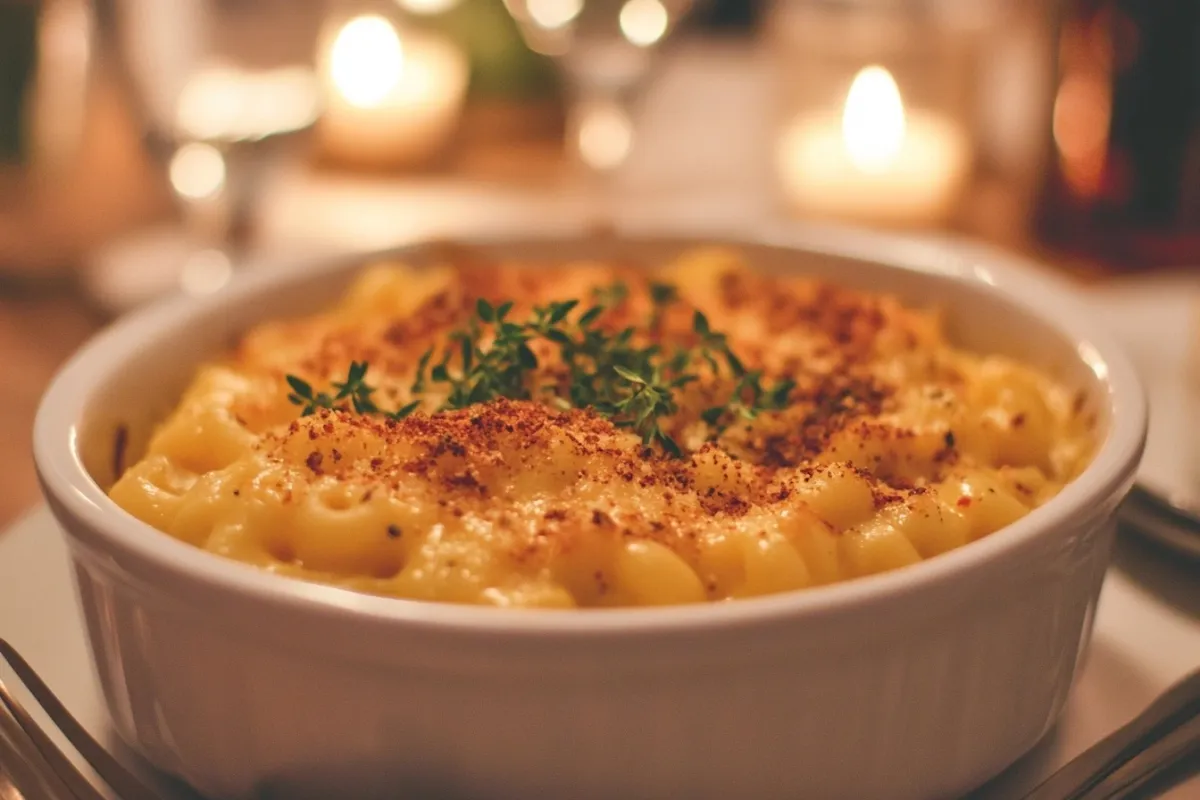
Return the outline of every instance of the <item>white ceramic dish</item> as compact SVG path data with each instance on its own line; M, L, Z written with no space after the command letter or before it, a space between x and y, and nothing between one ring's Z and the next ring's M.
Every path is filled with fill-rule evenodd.
M119 324L82 350L61 372L44 398L35 427L35 457L48 502L67 535L97 671L118 732L148 759L214 798L384 797L415 788L449 797L708 797L923 798L952 797L980 784L1032 747L1055 722L1087 641L1111 543L1114 509L1128 490L1144 443L1146 419L1141 387L1127 360L1058 286L1028 271L882 239L856 238L840 248L810 240L745 246L754 261L770 268L797 269L948 308L953 336L969 347L1006 352L1041 365L1086 390L1105 440L1090 468L1049 504L992 537L914 567L831 587L713 606L558 613L521 612L398 601L279 578L192 548L139 523L107 500L101 488L111 477L112 431L127 424L134 449L173 400L195 364L258 319L319 307L347 280L355 260L246 276L216 296L161 305ZM656 261L686 245L681 241L556 239L480 243L492 252L558 258L588 253Z
M987 785L970 793L970 800L1013 800L1021 797L1057 769L1131 719L1171 685L1191 672L1200 660L1200 583L1185 567L1128 541L1123 555L1119 540L1097 609L1094 632L1084 663L1057 725L1037 747ZM0 633L28 659L82 725L158 792L162 800L197 800L196 795L145 769L145 764L117 740L90 664L83 619L75 597L69 551L50 512L42 507L0 534ZM1200 774L1164 795L1158 800L1196 800L1200 795ZM9 684L31 710L34 701ZM36 613L30 613L29 598L38 597ZM108 800L122 800L108 793L100 792Z

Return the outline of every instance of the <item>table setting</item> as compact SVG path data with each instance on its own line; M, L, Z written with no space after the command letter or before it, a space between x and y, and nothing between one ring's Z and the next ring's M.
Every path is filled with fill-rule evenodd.
M1200 797L1200 476L1191 422L1200 406L1200 192L1189 164L1200 121L1187 76L1200 34L1197 12L1148 10L1126 0L996 3L655 0L356 0L352 2L47 0L4 7L0 25L31 41L24 98L10 108L17 131L0 174L0 379L14 399L0 426L12 476L0 504L0 799L728 796L742 786L754 796L1029 799ZM734 280L710 278L734 252L770 276L792 274L937 309L951 343L1029 365L1072 388L1074 399L1014 412L1024 372L982 395L1004 433L1086 417L1093 459L1016 515L935 555L890 503L949 497L959 460L990 459L1000 488L1033 481L1018 444L981 444L960 416L916 483L873 466L871 519L846 522L806 488L830 451L810 451L791 489L741 478L733 506L698 506L714 541L734 541L755 520L799 548L802 578L789 585L780 565L752 592L751 556L733 572L637 527L652 468L683 474L667 502L690 503L702 456L736 425L710 422L707 445L690 445L686 428L644 428L646 417L687 413L686 386L735 381L728 413L751 427L772 418L769 359L744 366L731 349L785 306L784 291L716 335ZM668 339L616 370L633 393L594 403L619 436L641 434L631 488L586 495L588 532L619 520L626 554L654 554L657 578L633 579L633 560L598 561L583 589L552 559L533 586L498 580L474 600L416 586L430 549L534 507L553 535L574 518L545 495L468 524L492 481L525 487L544 461L520 461L501 432L477 466L443 433L432 467L396 466L399 483L359 484L420 443L432 421L528 402L553 345L572 371L588 335L587 300L562 305L518 269L542 261L570 269L666 271L648 281L652 332L679 302L689 306L680 341L719 341L722 349L653 366ZM327 395L301 354L329 319L369 328L382 310L420 331L445 261L461 271L473 321L438 365L433 339L415 374L376 355L333 365ZM369 517L334 499L319 524L294 515L241 543L267 480L235 477L296 459L286 495L332 497L335 477L392 520L368 567L345 520ZM528 312L526 383L457 405L423 406L419 387L466 380L499 351L477 329L516 327ZM801 496L836 537L837 579L820 580L792 508ZM283 384L284 391L227 412L250 436L176 404L186 387L220 399ZM906 566L871 567L844 539L870 541L877 524L906 532ZM449 465L468 465L430 490L443 508L409 518L399 497ZM797 457L727 447L761 471L793 468ZM962 475L962 497L941 504L965 519L980 501ZM710 601L640 609L661 589ZM378 353L378 343L352 339L311 353ZM1055 481L1068 447L1028 462ZM202 372L233 344L239 375ZM182 444L169 412L191 421L202 445ZM657 390L666 399L635 418L621 415ZM346 544L313 550L318 532L338 530ZM354 454L363 430L392 448ZM689 565L686 580L664 567L668 548ZM193 486L211 486L223 500L190 501ZM477 608L568 603L572 610ZM156 510L135 511L135 482ZM407 541L434 521L423 550ZM782 398L806 390L781 376ZM776 348L799 333L775 328Z

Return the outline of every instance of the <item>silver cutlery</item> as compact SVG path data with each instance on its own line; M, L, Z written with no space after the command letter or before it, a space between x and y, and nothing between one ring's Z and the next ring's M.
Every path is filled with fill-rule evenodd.
M1200 559L1200 519L1187 507L1170 501L1159 494L1136 484L1118 511L1120 519L1140 534L1185 555Z
M1153 779L1186 759L1200 759L1200 715L1168 734L1114 772L1093 791L1086 794L1086 800L1122 800L1139 794ZM1200 761L1192 760L1193 764L1200 765Z
M0 784L0 792L6 791L16 800L24 797L28 800L104 800L103 796L30 715L7 687L0 680L0 769L8 771ZM0 655L54 724L95 772L121 800L162 800L159 796L105 750L70 713L18 652L0 638ZM10 800L1 792L0 798Z
M1200 753L1200 669L1171 687L1137 717L1068 763L1025 796L1024 800L1110 800L1127 796L1156 777Z
M0 800L24 800L23 796L9 778L2 765L0 765Z

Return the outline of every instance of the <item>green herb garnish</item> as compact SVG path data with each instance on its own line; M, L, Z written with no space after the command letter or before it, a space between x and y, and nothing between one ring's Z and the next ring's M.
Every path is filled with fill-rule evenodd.
M409 415L420 406L420 401L414 401L392 412L382 411L371 398L371 394L376 390L364 381L369 363L353 361L350 365L346 379L341 382L332 382L334 393L320 392L314 394L312 386L307 382L294 375L287 375L286 380L292 390L287 399L294 404L303 406L301 416L308 416L320 409L331 410L345 408L347 399L354 411L363 414L382 414L397 419L401 419Z
M581 301L573 299L535 307L530 318L520 323L508 319L514 303L508 302L495 306L481 298L465 327L450 334L449 343L436 362L434 347L422 354L411 389L413 397L428 393L432 384L440 384L445 398L435 411L459 409L501 398L530 399L536 389L562 408L590 408L639 434L646 445L656 444L672 456L681 457L682 450L660 424L678 411L677 391L700 378L695 369L705 364L715 376L725 371L737 381L726 403L705 409L702 419L718 432L736 419L752 419L762 412L785 408L795 383L788 379L764 387L761 371L747 371L729 346L725 335L712 330L703 312L694 311L693 330L700 343L692 348L678 348L668 356L658 344L635 345L632 325L613 332L596 325L605 312L625 301L629 288L621 282L593 291L594 303L576 314ZM414 412L422 404L419 399L391 412L380 409L370 396L375 390L365 382L367 362L352 362L345 380L332 383L333 392L315 392L309 383L288 374L289 401L302 406L303 416L320 409L346 409L400 419ZM566 374L564 384L534 388L530 379L540 363L531 344L542 341L556 347ZM652 283L650 330L659 330L665 308L678 300L678 290L671 284Z

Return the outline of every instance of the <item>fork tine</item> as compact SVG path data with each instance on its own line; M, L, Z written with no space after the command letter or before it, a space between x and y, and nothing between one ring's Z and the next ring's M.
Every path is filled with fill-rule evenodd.
M81 800L54 770L17 721L8 711L7 705L0 704L0 757L18 798L44 798L48 800Z
M18 652L4 639L0 638L0 654L13 670L38 703L76 749L108 785L124 800L161 800L158 794L150 789L119 762L83 728Z
M16 724L24 733L27 739L51 773L65 785L71 796L83 800L104 800L103 796L96 790L92 784L34 721L2 682L0 682L0 701Z
M44 796L53 800L74 800L73 796L61 795L62 786L55 787L53 777L45 770L36 751L30 753L31 748L23 732L6 711L0 708L0 796L7 800L26 800L26 795L31 793L35 796Z
M26 800L25 796L14 782L16 779L4 765L9 762L15 762L16 759L4 737L0 735L0 800Z

